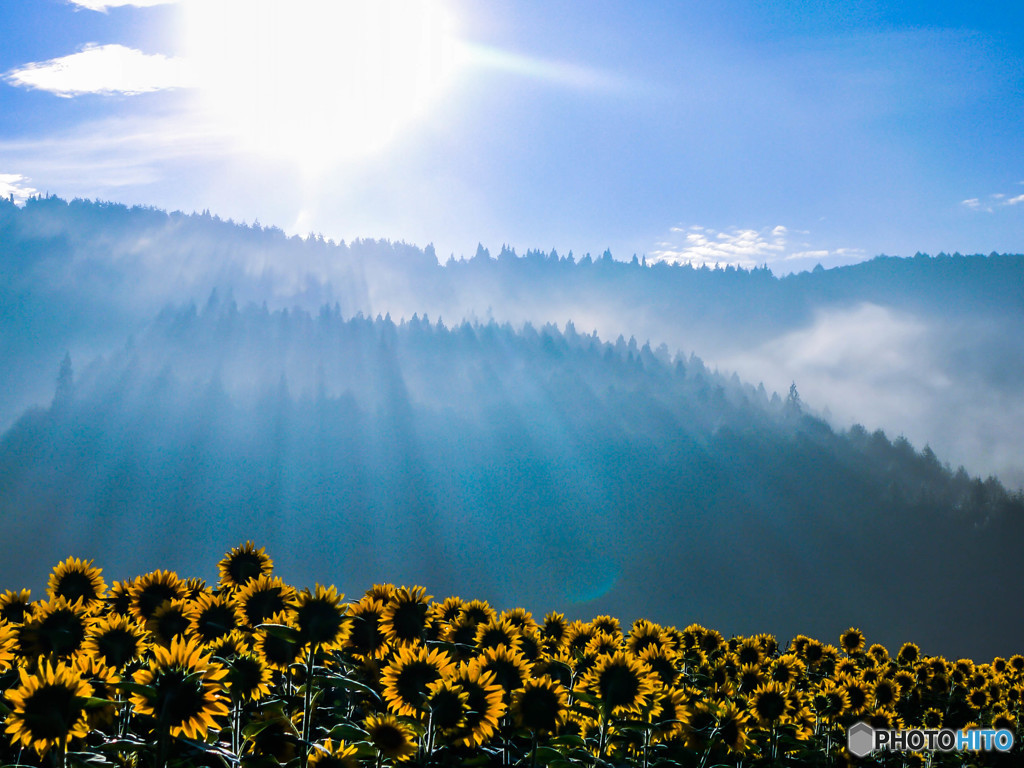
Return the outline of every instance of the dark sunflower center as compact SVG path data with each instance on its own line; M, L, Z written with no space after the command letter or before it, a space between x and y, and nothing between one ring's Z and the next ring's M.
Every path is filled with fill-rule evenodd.
M300 632L304 639L315 644L336 642L340 634L343 626L343 619L340 609L329 601L313 599L298 608L297 620Z
M409 602L398 605L393 612L392 624L396 637L400 640L410 641L419 638L425 627L426 605L416 602Z
M234 611L225 605L215 604L207 608L197 617L197 631L201 639L205 642L210 642L224 636L236 628L237 623Z
M434 726L444 730L455 728L463 719L464 707L456 692L446 688L442 688L431 698L430 707Z
M64 738L68 733L82 712L73 691L64 685L52 684L39 687L25 702L23 718L25 727L35 740L51 740Z
M619 665L613 665L604 670L601 674L599 680L599 690L603 701L613 708L623 706L634 706L637 700L640 688L640 681L636 673L627 667Z
M170 670L161 675L155 686L156 694L153 706L159 721L171 727L182 726L201 715L206 704L201 677L187 678L186 674L178 670Z
M277 587L272 587L267 589L254 592L247 600L244 607L244 613L251 626L255 626L263 622L278 612L286 608L285 600L281 595L281 590Z
M15 600L1 607L0 608L0 619L8 621L12 623L22 623L25 619L27 607L27 603L23 602L19 600Z
M557 726L562 710L561 704L555 691L545 687L534 687L523 692L519 706L523 725L527 728L539 731L553 731Z
M375 746L383 753L387 756L398 753L403 748L406 743L406 738L404 733L397 727L387 724L382 724L375 728L372 734L372 739Z
M38 627L38 638L45 653L52 653L61 656L70 654L79 648L85 637L85 627L81 618L71 610L58 610L49 615L41 621Z
M277 666L287 666L297 659L302 648L300 644L283 637L267 633L262 645L264 658L271 664Z
M166 583L155 582L145 586L139 593L137 600L137 606L140 613L146 619L151 618L157 609L167 600L175 599L179 597L178 591Z
M398 673L395 684L396 689L402 701L415 706L422 702L426 694L428 686L440 678L440 674L437 668L429 663L416 661L405 665Z
M60 578L56 587L56 595L66 598L69 602L73 602L83 597L86 602L91 602L99 597L92 579L88 574L81 571L69 571Z
M169 642L173 638L182 635L186 633L191 623L188 617L179 609L173 609L163 613L155 618L155 634Z
M352 622L349 640L354 650L363 653L371 653L380 647L384 641L384 636L379 627L380 616L375 613L366 613L355 616Z
M235 691L243 697L249 696L258 689L263 680L263 668L257 660L243 656L232 659L230 674L231 684Z
M111 629L96 639L96 644L100 655L106 664L114 668L121 668L129 661L135 657L138 651L138 640L134 635L124 629Z
M762 720L769 721L774 721L780 719L786 710L786 699L782 694L774 691L767 691L761 694L754 706L758 715Z
M257 576L261 575L263 568L263 562L261 558L258 554L249 552L235 554L230 560L227 569L232 581L239 586L243 586Z

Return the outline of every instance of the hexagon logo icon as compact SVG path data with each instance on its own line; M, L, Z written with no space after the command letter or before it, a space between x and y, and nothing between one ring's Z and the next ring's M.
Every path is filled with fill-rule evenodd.
M874 730L870 725L864 722L858 722L850 727L847 732L848 740L848 751L855 756L862 757L872 751L874 744L874 740L873 736Z

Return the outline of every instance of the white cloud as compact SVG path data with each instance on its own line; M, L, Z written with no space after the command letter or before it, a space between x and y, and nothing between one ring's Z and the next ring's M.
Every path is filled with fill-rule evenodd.
M818 263L828 266L853 263L864 259L866 255L862 249L856 248L825 249L808 242L807 237L810 233L803 230L794 230L782 225L760 229L731 228L723 231L696 225L671 227L669 238L656 244L656 248L648 257L648 261L681 264L734 266L748 269L766 264L773 267L778 274L812 268Z
M991 193L984 201L978 198L972 198L961 201L962 205L972 210L993 213L997 207L1014 206L1024 202L1024 194L1009 197L1004 193Z
M725 232L698 226L672 227L671 232L675 236L671 242L658 243L659 248L653 252L652 260L658 262L703 264L704 263L732 265L748 268L779 259L786 248L787 229L782 226L761 230L732 228Z
M17 202L23 202L29 197L35 194L38 191L24 183L29 179L19 174L0 174L0 197L5 198L12 198Z
M138 50L115 44L99 46L90 44L77 53L47 61L28 64L5 75L4 80L15 86L47 91L62 97L70 97L83 94L120 94L131 95L172 88L188 87L193 82L186 64L181 60L157 54L145 54Z
M139 7L149 7L159 5L176 3L179 0L68 0L69 3L86 9L105 13L109 8L116 7L130 6Z

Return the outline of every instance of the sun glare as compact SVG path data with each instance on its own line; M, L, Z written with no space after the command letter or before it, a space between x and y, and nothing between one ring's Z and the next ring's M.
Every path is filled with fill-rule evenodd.
M204 111L229 135L236 136L245 149L262 155L287 159L311 173L337 160L364 156L382 147L424 110L442 88L454 68L457 48L450 14L438 0L186 0L183 31L185 53L194 70Z

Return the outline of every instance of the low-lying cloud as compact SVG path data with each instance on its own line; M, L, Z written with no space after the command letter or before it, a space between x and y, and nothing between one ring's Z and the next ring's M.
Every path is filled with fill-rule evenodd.
M13 86L46 91L65 98L88 94L117 94L130 95L191 86L194 81L185 62L179 59L158 54L149 54L118 44L101 45L89 44L74 54L25 65L6 74L3 79Z

